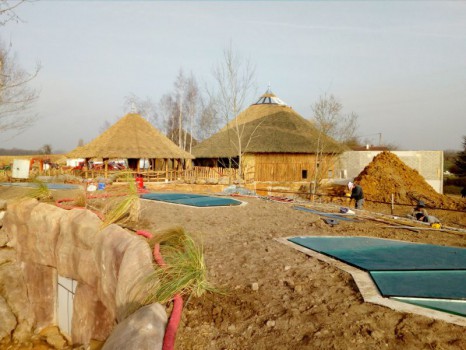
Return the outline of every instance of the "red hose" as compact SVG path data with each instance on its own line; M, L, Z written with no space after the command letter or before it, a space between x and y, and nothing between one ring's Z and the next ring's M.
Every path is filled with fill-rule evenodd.
M173 350L176 338L176 335L181 318L182 311L183 305L183 299L179 294L175 294L173 301L173 307L167 327L165 332L162 350Z
M180 294L176 294L173 299L173 308L166 328L163 343L162 350L173 350L176 338L176 335L181 318L183 306L183 300ZM160 244L155 244L153 252L154 259L159 266L162 267L166 266L166 265L160 252ZM138 230L136 233L143 236L147 238L151 238L153 236L150 232L142 230Z
M144 238L150 238L148 239L152 238L152 234L150 232L142 230L138 230L136 233L139 235L146 237Z
M72 198L62 198L64 199L60 199L56 200L55 205L60 208L68 210L75 209L85 209L87 208L76 206L68 205L64 205L61 203L68 202L72 202L76 200ZM109 193L93 194L87 193L86 196L87 199L108 198L113 197L126 196L126 194L124 193ZM103 221L106 220L104 216L101 212L94 210L87 209L94 213ZM138 193L145 193L149 191L145 190L144 189L145 192L138 190Z

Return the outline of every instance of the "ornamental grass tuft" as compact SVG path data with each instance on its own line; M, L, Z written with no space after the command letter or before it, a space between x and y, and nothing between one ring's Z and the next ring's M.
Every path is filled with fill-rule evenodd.
M111 206L105 210L105 219L102 224L102 227L105 227L113 223L124 224L129 223L133 223L138 222L140 214L140 200L138 191L135 183L133 179L130 174L126 174L127 183L126 194L122 199L117 201L116 205Z
M26 197L34 198L38 200L48 200L52 199L52 194L46 183L37 179L34 179L33 182L35 185L35 187L29 191L26 195Z
M154 272L148 276L140 291L144 290L143 303L145 305L155 302L164 303L170 301L177 294L184 295L189 297L194 296L198 297L202 295L206 292L219 292L207 279L207 271L204 259L203 248L189 235L180 226L155 233L154 236L149 242L152 249L155 244L160 244L160 252L165 263L165 266L154 266Z

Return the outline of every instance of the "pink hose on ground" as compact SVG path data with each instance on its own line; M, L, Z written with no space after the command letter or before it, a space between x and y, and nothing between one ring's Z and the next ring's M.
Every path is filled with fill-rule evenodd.
M69 205L65 205L62 203L67 202L72 202L76 199L70 198L62 198L64 199L59 199L55 201L56 206L66 210L77 209L85 209L87 208L77 206ZM117 193L113 194L109 193L102 193L100 194L87 194L86 197L88 199L108 198L113 197L117 197L124 196L127 194L121 193ZM104 216L101 212L93 210L87 209L94 213L103 221L106 220ZM138 193L146 193L144 192L138 191Z
M148 239L152 238L152 234L150 232L142 230L138 230L136 233L139 235L146 237L144 238L150 238Z
M176 294L173 299L173 308L165 332L162 350L173 350L175 342L177 330L180 322L183 306L183 301L182 297L178 294ZM160 267L164 267L166 265L160 252L160 244L155 244L153 252L154 259ZM150 232L142 230L138 230L136 233L147 238L151 238L153 236Z

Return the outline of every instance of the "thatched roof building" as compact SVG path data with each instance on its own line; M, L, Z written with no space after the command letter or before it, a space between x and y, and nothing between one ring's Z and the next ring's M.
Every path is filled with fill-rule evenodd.
M315 163L314 154L321 150L323 145L323 153L329 155L341 153L345 148L333 139L322 134L310 121L305 119L271 92L267 91L256 103L250 106L218 132L208 139L193 147L192 153L196 158L195 163L201 165L220 165L222 159L229 158L239 157L240 149L245 158L241 161L248 163L242 166L251 168L256 180L258 172L263 174L262 179L268 178L266 172L260 172L261 164L281 164L281 166L288 166L290 162L304 164L301 170L290 176L283 175L287 178L302 178L303 171L312 169L311 163ZM270 172L277 174L277 169L271 169Z
M324 153L341 153L345 148L334 140L320 133L313 123L305 119L301 116L272 93L268 91L257 102L246 109L217 133L194 147L192 153L197 158L210 158L233 157L238 156L238 135L241 135L240 139L243 152L248 153L315 153L318 148L318 142L324 146Z
M138 114L130 113L123 117L117 122L99 136L87 144L79 147L67 154L67 158L81 158L90 159L94 158L111 159L125 159L132 160L146 159L185 160L194 158L190 153L186 152L180 148Z

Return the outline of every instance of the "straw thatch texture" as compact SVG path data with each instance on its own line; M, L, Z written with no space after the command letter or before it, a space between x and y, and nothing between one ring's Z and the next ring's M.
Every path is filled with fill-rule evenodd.
M263 117L277 113L282 112L298 115L292 108L286 105L268 104L253 104L239 114L236 118L231 121L223 128L219 131L226 131L228 128L235 127L237 123L239 125L244 124ZM269 95L265 94L260 97L266 97Z
M232 121L218 133L193 148L192 153L197 158L212 158L235 157L239 155L237 129L241 137L242 153L316 153L318 146L319 132L311 122L306 120L289 107L278 105L252 105L236 118L240 127L236 128L236 121ZM340 153L345 149L334 140L324 135L320 135L320 141L324 146L324 153Z
M138 114L128 114L88 144L77 148L66 155L70 158L117 158L138 159L143 158L154 159L158 158L171 159L193 159L194 157L180 148Z

